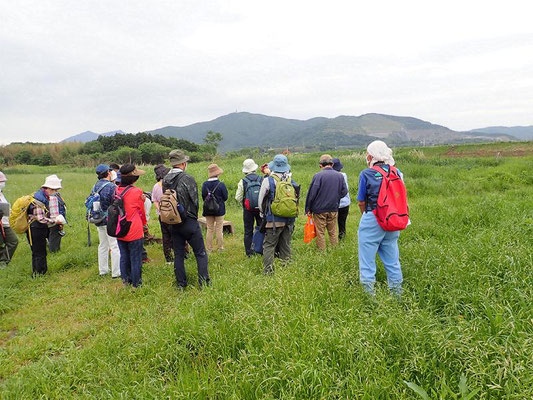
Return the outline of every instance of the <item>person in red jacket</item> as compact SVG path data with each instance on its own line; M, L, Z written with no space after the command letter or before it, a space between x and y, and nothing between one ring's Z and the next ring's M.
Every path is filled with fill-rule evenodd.
M127 235L122 238L118 238L118 243L120 251L120 265L121 277L125 285L131 284L134 288L142 285L142 257L144 237L143 226L147 223L144 205L145 200L145 196L140 188L133 186L137 179L146 172L139 170L132 164L124 164L120 169L121 181L117 189L116 194L123 197L124 207L126 215L126 219L132 223Z

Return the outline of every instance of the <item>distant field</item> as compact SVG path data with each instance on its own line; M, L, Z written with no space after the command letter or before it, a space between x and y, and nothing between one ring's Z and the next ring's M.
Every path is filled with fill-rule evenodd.
M533 176L529 170L533 162L533 142L398 149L395 158L405 176L413 224L400 236L400 250L406 288L401 302L388 295L382 268L377 277L381 284L375 301L365 296L358 283L356 232L360 216L353 203L349 218L347 240L340 246L323 254L303 242L304 217L300 215L293 240L294 257L289 265L276 268L274 276L263 277L261 259L243 256L241 208L232 200L228 204L226 219L236 222L236 236L226 236L226 251L210 256L211 288L197 290L195 260L186 261L191 287L181 294L175 287L173 269L165 264L160 245L147 246L152 262L143 268L143 288L135 292L123 288L121 282L98 276L96 243L89 249L83 202L96 178L92 170L80 168L20 166L4 170L9 178L6 195L11 201L38 188L47 174L56 173L63 179L63 195L69 207L69 223L60 254L49 256L49 274L32 280L30 247L22 236L12 264L0 273L0 398L64 398L327 399L421 398L406 382L423 387L431 399L461 399L460 390L482 399L533 399ZM304 197L313 174L318 170L318 154L296 154L289 157L294 179L302 185ZM365 168L363 151L340 151L350 182L350 193L355 201L358 172ZM244 158L217 160L225 172L222 177L233 199ZM207 177L207 163L191 164L189 170L200 185ZM154 183L152 169L148 166L149 173L140 180L140 186L148 191ZM151 232L161 236L154 212L150 224ZM96 229L92 228L93 242L97 241Z

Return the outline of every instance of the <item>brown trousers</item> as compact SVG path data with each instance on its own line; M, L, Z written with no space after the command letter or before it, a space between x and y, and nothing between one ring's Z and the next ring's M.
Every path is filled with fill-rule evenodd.
M206 247L209 253L214 250L213 241L215 235L216 237L217 245L219 250L224 250L223 229L224 216L206 216L207 229L206 240Z
M325 231L327 230L329 236L330 244L335 247L338 243L337 226L337 220L338 212L324 212L326 213L314 214L312 215L313 221L315 225L316 231L316 241L317 247L321 250L325 250L326 248Z

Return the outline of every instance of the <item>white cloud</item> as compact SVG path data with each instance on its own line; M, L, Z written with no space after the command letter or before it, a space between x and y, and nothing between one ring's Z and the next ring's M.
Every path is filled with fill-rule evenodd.
M376 112L414 116L459 130L495 124L532 124L530 107L533 96L533 27L529 20L533 7L527 2L448 1L440 3L424 1L330 1L179 1L0 1L0 75L0 141L23 140L58 140L84 130L105 131L117 129L134 132L169 125L182 125L216 117L236 109L295 118Z

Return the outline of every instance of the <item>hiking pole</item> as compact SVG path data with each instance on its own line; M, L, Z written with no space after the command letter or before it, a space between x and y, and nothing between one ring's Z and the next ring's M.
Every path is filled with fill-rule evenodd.
M3 241L4 247L7 257L8 262L10 262L10 255L8 249L7 242L6 238L7 239L5 232L4 226L0 218L0 228Z
M88 241L88 247L91 247L91 236L90 227L89 216L87 216L87 220L88 224L87 225Z

